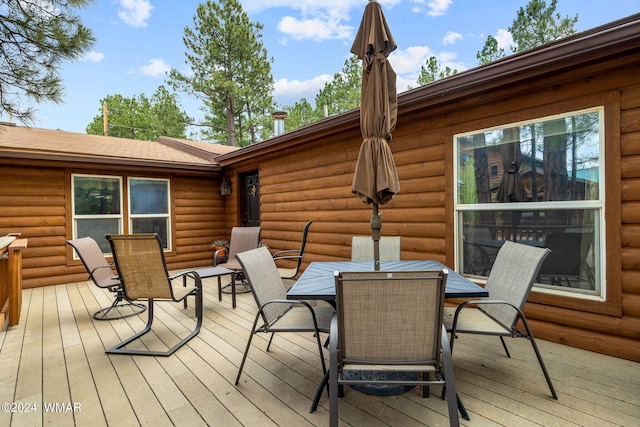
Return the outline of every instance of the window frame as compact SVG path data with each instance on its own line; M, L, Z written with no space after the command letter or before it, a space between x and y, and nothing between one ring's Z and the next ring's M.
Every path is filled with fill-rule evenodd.
M541 118L599 107L603 108L604 116L602 125L604 134L602 148L605 154L601 159L600 174L604 177L602 189L603 193L604 215L602 247L606 249L606 256L600 257L605 266L602 270L604 278L603 283L603 298L597 300L579 297L575 295L560 295L542 291L535 287L529 297L530 309L536 309L537 305L554 306L616 316L622 316L622 246L620 233L612 232L621 228L620 132L621 121L620 108L620 91L609 91L573 98L568 98L552 103L515 109L495 117L475 120L459 124L455 130L455 135L474 133L481 129L498 127L502 128L511 123L530 122ZM457 266L459 246L457 219L458 211L455 207L457 200L454 195L457 171L453 168L448 168L451 202L447 203L453 213L448 234L452 243L449 247L448 254ZM456 165L457 151L453 131L450 135L452 143L451 156L451 165ZM483 280L475 280L481 284Z
M70 199L71 205L72 238L78 238L78 219L116 219L118 223L118 233L122 233L124 225L124 204L123 206L124 196L123 192L124 186L124 179L122 176L112 175L93 174L83 173L72 173L70 181L71 185L71 195ZM75 178L77 177L109 179L114 179L118 181L119 187L119 198L120 214L104 214L88 215L76 214L76 206L75 189L76 185ZM74 250L73 255L74 259L79 259ZM105 253L105 255L110 255L110 251Z
M134 229L133 221L136 219L153 218L165 218L167 234L165 244L163 248L164 252L169 252L172 250L171 209L171 180L167 178L157 178L133 176L131 177L127 177L127 192L128 206L127 204L128 226L129 232ZM136 214L132 213L133 199L131 188L132 182L137 180L142 181L161 181L166 183L166 189L167 201L166 199L167 212L163 213L151 214L147 213L141 214Z

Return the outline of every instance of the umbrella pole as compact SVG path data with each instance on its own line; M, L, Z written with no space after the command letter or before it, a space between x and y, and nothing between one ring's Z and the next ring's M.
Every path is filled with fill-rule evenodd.
M378 211L378 203L373 203L373 213L370 222L372 233L373 244L374 254L374 270L379 272L380 268L380 261L379 242L380 240L382 223L381 222L381 215Z

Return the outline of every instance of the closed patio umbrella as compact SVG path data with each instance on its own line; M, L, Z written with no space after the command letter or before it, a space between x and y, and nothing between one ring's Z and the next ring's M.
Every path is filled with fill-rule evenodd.
M381 222L378 206L388 203L400 189L399 182L393 156L388 144L391 140L391 134L396 125L397 111L396 76L388 60L388 56L397 46L387 24L380 5L374 1L370 1L365 9L361 24L351 50L363 63L360 117L360 125L363 138L353 179L352 191L365 203L374 205L371 220L372 237L374 245L374 256L375 270L379 270L379 246Z

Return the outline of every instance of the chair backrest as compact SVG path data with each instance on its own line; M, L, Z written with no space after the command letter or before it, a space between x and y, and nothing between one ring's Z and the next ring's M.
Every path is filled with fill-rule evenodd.
M371 236L353 236L352 241L352 250L351 261L374 261L374 257L373 240ZM401 254L401 236L381 236L379 244L380 261L399 261Z
M521 309L525 304L541 265L550 252L548 248L542 248L510 241L506 241L499 250L485 286L491 300L500 300L508 302ZM518 318L516 311L504 304L482 305L482 309L508 328L514 328Z
M338 348L345 362L373 364L418 362L429 363L439 360L441 342L443 309L447 272L443 271L411 271L385 272L341 272L336 277L336 297L339 333Z
M269 251L265 246L252 250L239 253L236 257L242 267L243 272L249 283L253 295L258 306L261 307L266 303L273 300L287 300L287 290L280 276L275 263ZM264 308L263 315L263 320L270 325L290 307L286 304L273 304Z
M125 296L129 299L174 299L168 272L166 265L161 241L158 234L148 234L106 235L111 246L115 264L117 270L123 285Z
M309 221L310 222L307 222L303 230L300 249L299 253L299 257L297 261L297 264L296 271L298 271L302 262L302 257L303 257L306 245L308 233L309 229L313 222Z
M229 261L235 260L235 255L239 253L254 249L258 246L260 233L260 227L232 227L229 249L229 255L228 257Z
M68 240L66 243L73 247L83 263L90 277L97 286L104 288L120 285L120 281L117 277L112 267L107 261L98 244L92 237L84 237L78 239Z

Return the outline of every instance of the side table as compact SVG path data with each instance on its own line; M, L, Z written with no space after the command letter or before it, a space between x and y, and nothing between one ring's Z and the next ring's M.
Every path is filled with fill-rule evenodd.
M231 275L232 299L232 306L235 310L236 306L236 294L235 277L236 271L222 267L206 267L204 268L190 270L190 272L194 272L198 274L201 279L213 277L217 277L218 285L218 291L219 301L222 301L222 291L221 276L227 275ZM183 279L183 285L186 286L186 275ZM186 306L186 298L185 300L185 308Z

